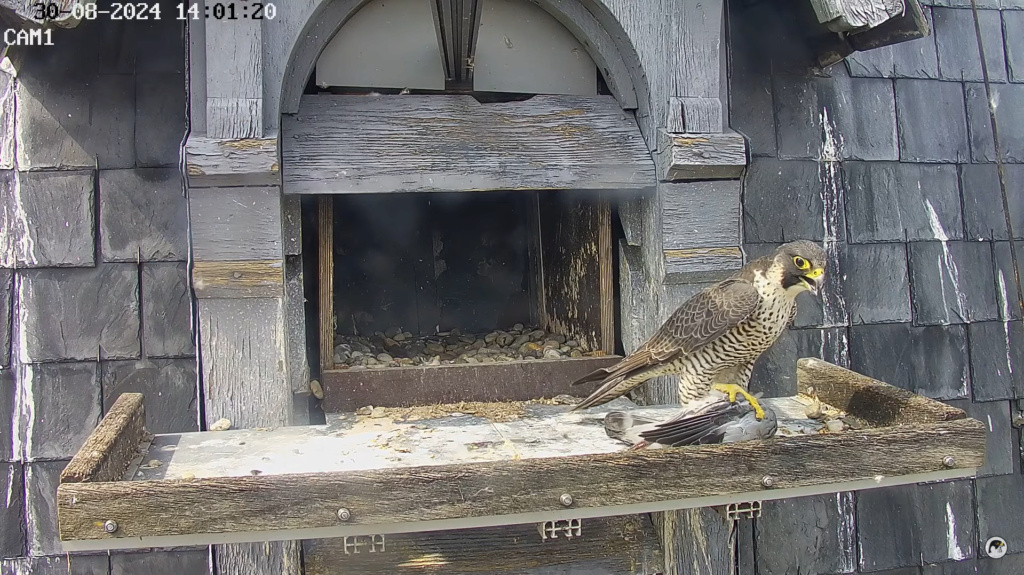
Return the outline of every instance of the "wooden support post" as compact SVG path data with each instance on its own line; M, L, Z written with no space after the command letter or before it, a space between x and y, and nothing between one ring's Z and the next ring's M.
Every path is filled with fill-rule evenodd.
M334 290L333 281L334 277L333 226L333 198L329 196L322 196L318 199L319 257L319 307L320 361L321 373L334 368L333 357L335 327L334 318Z
M206 88L206 135L216 138L256 138L263 135L263 105L262 20L256 19L226 20L211 18L206 22L205 38L207 83Z

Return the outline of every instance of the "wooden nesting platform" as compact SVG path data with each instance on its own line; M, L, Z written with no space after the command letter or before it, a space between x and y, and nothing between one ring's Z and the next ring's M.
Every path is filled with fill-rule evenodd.
M469 407L477 413L431 414L428 408L390 410L367 416L330 414L327 425L158 435L146 434L140 394L123 394L62 475L57 495L59 530L66 552L419 532L622 515L827 493L972 476L984 461L986 428L963 411L818 360L800 359L797 376L802 394L814 393L830 412L843 411L850 429L829 433L818 420L808 419L806 396L765 400L780 416L780 432L770 440L630 452L603 432L604 412L631 405L625 401L580 413L569 413L569 406L535 402ZM643 408L642 413L664 417L676 411L675 405Z

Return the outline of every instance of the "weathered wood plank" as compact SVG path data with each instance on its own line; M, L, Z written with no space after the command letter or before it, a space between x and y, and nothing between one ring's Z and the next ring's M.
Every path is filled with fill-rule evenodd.
M743 264L741 251L739 247L709 247L703 248L664 249L666 280L671 283L678 283L682 280L689 282L695 282L718 281L740 269Z
M689 133L715 133L723 131L723 119L720 86L723 54L721 33L724 13L722 0L705 0L700 2L689 2L675 3L676 9L671 12L672 23L678 37L669 55L674 58L674 96L680 97L685 131Z
M282 298L198 299L203 374L205 387L207 426L221 418L228 418L235 427L251 427L287 425L292 411L290 386L286 375L282 326Z
M810 0L819 21L831 30L838 33L855 31L875 27L904 12L904 0Z
M603 200L595 202L577 197L555 197L549 194L540 198L542 285L544 293L546 329L578 341L593 350L601 349L610 352L614 350L614 311L611 305L613 301L610 205Z
M733 553L734 535L731 522L727 522L715 508L703 507L657 513L652 516L658 529L665 558L665 567L662 575L680 575L703 574L728 575L733 573Z
M649 518L643 514L582 520L579 534L568 538L564 532L556 532L554 538L542 539L539 524L533 523L503 527L442 531L423 534L389 535L378 540L375 552L363 543L373 542L372 537L359 537L356 541L340 539L306 540L304 546L306 575L386 575L412 573L442 573L448 575L479 575L484 572L496 575L565 575L571 573L586 573L590 575L653 575L662 571L663 559L657 535ZM566 528L569 521L558 521L557 528Z
M245 261L194 261L193 276L195 293L197 298L242 298L279 297L283 295L283 262L279 260L249 260Z
M643 189L654 184L654 165L631 114L623 111L611 97L537 96L522 102L481 104L470 96L449 95L407 96L305 96L298 115L284 117L282 152L286 193L327 193L461 191L523 189Z
M659 130L659 148L656 158L658 178L662 181L668 181L739 178L747 162L746 145L743 136L731 131L715 134L674 134Z
M186 143L186 148L193 138L199 138L198 134L206 134L207 73L206 68L206 35L205 18L188 21L185 32L189 48L188 57L189 93L190 133ZM200 8L204 5L199 3Z
M320 366L322 371L332 369L333 362L334 337L336 326L334 306L334 235L333 231L334 215L333 199L329 196L323 196L318 199L318 229L319 235L318 264L319 276L318 280L319 316L319 324L318 328L319 336Z
M255 19L227 20L212 18L205 22L207 88L206 113L206 135L212 138L260 138L263 134L263 71L262 20Z
M928 36L931 32L931 27L918 0L902 0L905 5L905 10L879 25L868 30L847 36L846 39L853 48L859 51L865 51Z
M186 171L189 188L201 188L223 186L246 186L280 185L281 178L278 160L278 148L277 137L261 138L222 139L193 135L189 136L186 145Z
M964 419L923 425L865 429L852 432L803 435L748 442L569 456L532 450L527 446L545 437L522 430L517 434L512 423L493 423L493 439L470 449L461 444L465 427L459 426L448 433L460 443L449 448L501 457L498 461L357 470L371 452L363 450L346 471L268 474L263 471L275 464L264 448L259 465L232 477L219 476L180 480L146 480L105 483L61 484L56 495L61 512L60 535L63 540L110 539L97 518L117 520L119 537L327 528L339 525L338 508L350 509L349 525L402 525L412 532L419 521L490 517L531 512L567 513L607 507L761 492L771 497L761 480L770 475L775 490L943 471L945 458L952 457L955 468L973 468L983 465L987 429L977 420ZM378 441L399 448L402 438L390 433L358 436L362 442ZM314 449L320 463L334 455L321 440ZM571 493L574 501L568 511L559 500L562 494ZM225 431L215 440L224 447L231 438ZM179 456L184 435L173 436ZM550 422L537 422L547 434L551 432ZM593 426L590 433L603 433L603 427ZM297 444L280 451L303 450ZM157 457L162 449L155 446L150 453ZM578 436L588 427L577 424ZM561 451L571 450L576 437Z
M234 188L202 188L189 190L189 197L193 255L199 261L263 260L283 259L281 195L277 187L238 187Z
M404 368L387 368L367 370L331 370L323 372L321 380L325 395L322 408L329 413L351 411L367 405L391 407L402 407L464 401L522 401L578 392L578 388L573 388L570 383L596 369L610 365L619 360L620 356L526 361L486 364L461 364Z
M935 400L922 396L841 367L813 358L800 358L797 363L798 387L803 394L812 390L824 402L858 417L874 425L918 424L959 420L967 417L964 411Z
M284 269L284 298L284 324L289 381L293 393L306 395L310 394L310 364L307 354L307 338L303 270L303 258L299 256L287 256ZM296 408L300 407L301 400L296 400Z
M100 423L61 474L60 483L99 482L107 482L118 481L124 474L132 460L138 453L143 443L153 437L145 430L145 413L142 394L134 393L124 393L116 400Z
M665 183L661 185L662 228L663 246L665 250L682 250L690 248L735 247L741 244L740 232L741 226L741 182L737 180L717 180L704 182Z

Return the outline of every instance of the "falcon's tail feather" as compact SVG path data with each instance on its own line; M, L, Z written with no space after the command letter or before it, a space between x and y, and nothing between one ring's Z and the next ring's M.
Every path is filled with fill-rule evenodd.
M641 349L626 357L614 365L599 369L578 380L573 384L584 383L601 379L601 386L580 403L573 407L573 411L604 404L627 393L647 380L660 374L663 369L681 354L682 350L674 350L658 353L645 349Z

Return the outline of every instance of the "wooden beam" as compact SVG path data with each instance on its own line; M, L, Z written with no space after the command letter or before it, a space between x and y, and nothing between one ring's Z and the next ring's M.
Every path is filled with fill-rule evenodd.
M333 200L331 196L321 196L318 200L318 231L319 235L318 266L319 275L318 290L320 368L323 376L325 371L333 368L334 364L333 356L335 331L334 292L334 217Z
M950 421L963 419L967 416L964 411L935 400L922 396L841 367L813 358L800 358L797 363L798 386L802 393L814 392L822 401L839 409L852 413L874 425L909 425Z
M658 150L656 157L658 179L662 181L673 181L719 179L734 179L740 177L747 163L746 145L743 136L731 131L715 134L689 134L669 133L663 130L659 132Z
M284 193L332 193L579 189L638 190L655 184L654 166L632 114L623 111L612 97L539 96L520 102L481 104L470 96L451 95L407 96L305 96L298 115L284 117L282 160L284 164Z
M131 461L139 454L142 444L153 437L145 430L145 412L143 404L143 395L138 393L124 393L117 398L99 425L88 438L85 443L61 474L60 483L103 482L119 481L127 470Z
M234 298L279 297L283 296L283 264L281 260L252 260L248 261L195 261L193 269L193 284L197 298Z
M930 25L918 0L903 0L906 9L901 13L892 17L883 23L866 31L848 35L846 39L853 48L859 51L864 51L928 36L931 32Z
M873 28L896 16L903 14L905 6L903 0L810 0L819 21L832 31L837 33L858 31Z
M215 139L258 138L264 136L263 121L263 56L262 30L263 20L245 18L238 20L210 18L205 23L207 89L206 110L206 135Z
M187 140L185 153L186 171L189 187L196 188L227 186L249 186L280 185L281 179L278 156L278 141L276 136L265 138L219 139L192 134Z
M579 388L571 387L572 382L596 369L612 365L622 357L616 356L525 361L485 364L459 364L421 367L356 370L349 369L324 371L321 379L324 389L323 409L330 413L353 411L367 405L391 407L402 407L440 403L507 401L522 401L580 392Z
M675 58L674 71L674 93L668 109L674 111L676 104L681 110L683 130L688 133L718 133L723 131L723 108L721 100L722 40L721 35L724 12L722 0L704 0L700 2L681 2L671 13L674 28L679 36L675 48L668 53Z
M862 429L852 432L803 435L725 444L557 457L514 458L509 452L530 449L528 441L543 441L543 436L510 429L511 422L489 442L467 451L465 427L456 427L457 444L468 456L483 455L478 462L370 469L341 471L262 473L275 459L263 460L255 472L236 470L239 475L204 477L197 478L60 484L57 495L61 540L95 540L149 536L329 528L339 525L338 509L350 510L347 526L401 525L413 532L421 521L503 516L533 512L564 513L646 503L738 494L770 494L769 490L862 481L877 485L878 477L910 476L948 469L945 460L957 468L976 468L983 465L987 428L977 420L963 419L922 425ZM410 451L396 434L376 441ZM102 530L103 520L115 520L121 528L113 535ZM371 447L372 436L353 434L353 439ZM325 460L327 443L321 443L316 459ZM571 510L562 504L561 495L572 494ZM573 442L558 441L568 451L581 434L575 432ZM502 460L485 460L496 449ZM767 475L773 479L770 489L762 482ZM547 425L539 427L547 434L555 435ZM223 431L218 443L231 439ZM597 424L592 431L604 433Z
M189 190L189 201L193 256L199 261L228 261L283 260L283 232L281 198L280 189L276 187L226 187L222 188L198 188Z
M553 521L554 533L541 535L543 524L536 523L469 530L455 530L418 534L361 537L342 539L309 540L304 542L306 575L395 575L427 573L443 573L447 575L480 575L481 559L486 558L486 572L491 575L554 575L558 573L586 573L592 575L650 575L662 571L663 557L653 525L645 514L581 520L578 534L570 529L569 520Z

